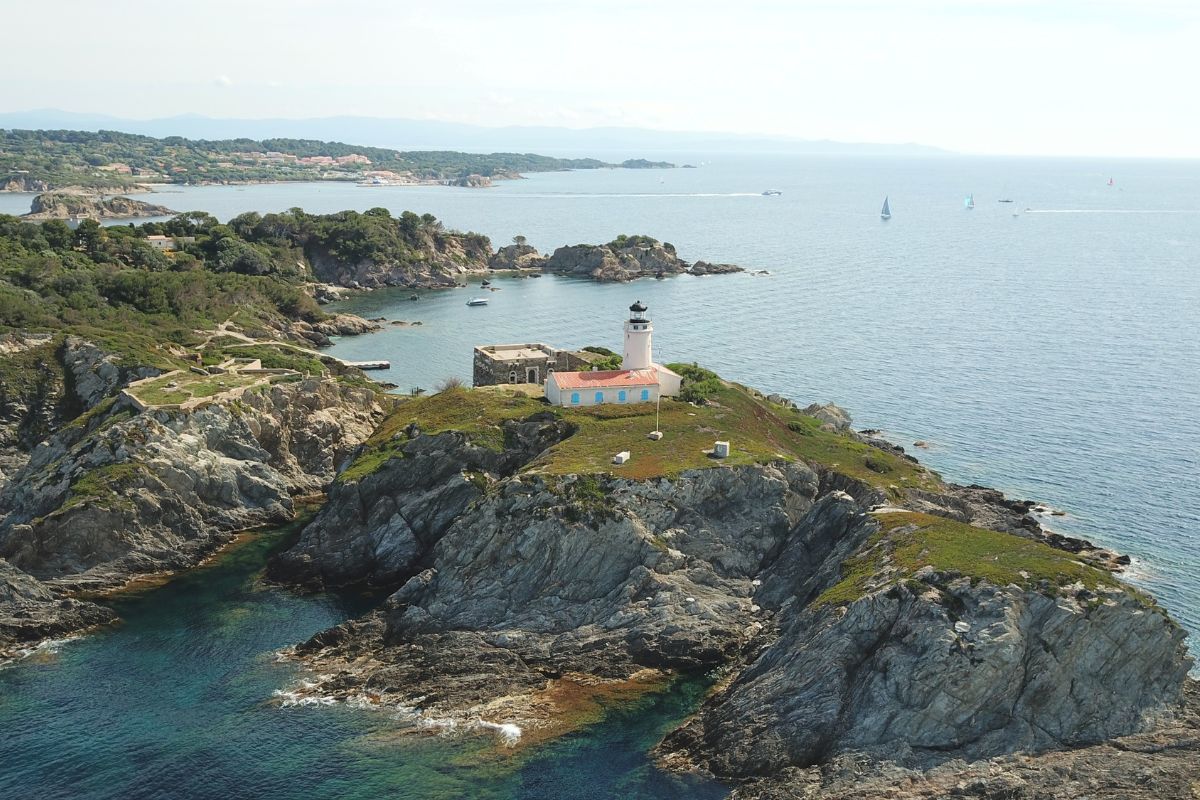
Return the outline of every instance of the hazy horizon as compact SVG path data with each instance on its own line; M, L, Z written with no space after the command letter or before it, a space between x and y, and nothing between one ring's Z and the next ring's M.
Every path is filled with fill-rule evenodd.
M304 120L350 116L447 122L489 127L634 128L660 132L880 144L918 144L970 155L1033 155L1095 157L1200 157L1200 111L1184 100L1183 77L1200 73L1200 6L1173 0L1038 3L1033 0L918 0L914 2L750 2L735 9L709 2L555 4L547 0L519 0L499 6L477 0L451 0L432 11L351 0L333 6L309 0L247 4L216 0L201 7L164 6L141 0L82 6L60 2L17 6L6 13L12 30L54 32L51 58L43 36L20 36L0 53L10 79L0 86L0 113L52 109L145 121L191 114L213 119Z

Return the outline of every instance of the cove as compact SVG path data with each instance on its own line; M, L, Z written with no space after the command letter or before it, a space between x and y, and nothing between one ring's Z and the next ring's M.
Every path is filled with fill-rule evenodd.
M41 651L0 671L0 796L51 798L496 798L721 798L727 790L711 782L661 773L646 757L647 750L670 728L699 705L705 686L699 681L679 681L666 691L614 709L586 729L515 757L496 749L493 739L410 735L393 713L334 706L280 708L272 694L302 677L296 666L276 660L279 649L367 610L376 598L332 594L300 596L259 581L268 556L291 539L291 530L253 533L209 564L182 574L163 585L114 597L109 602L123 620L120 625Z

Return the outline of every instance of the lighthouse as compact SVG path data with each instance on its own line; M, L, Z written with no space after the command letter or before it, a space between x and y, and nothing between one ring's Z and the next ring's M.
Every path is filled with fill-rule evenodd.
M552 405L571 407L618 403L657 403L660 398L679 396L682 377L665 366L653 363L651 346L652 322L646 317L647 307L637 300L629 309L629 314L624 324L624 350L621 370L597 370L594 366L591 370L576 372L550 370L545 383L545 396Z
M653 366L651 339L653 330L651 321L646 317L647 307L638 300L629 307L630 315L624 325L624 347L622 369L629 370L647 369Z

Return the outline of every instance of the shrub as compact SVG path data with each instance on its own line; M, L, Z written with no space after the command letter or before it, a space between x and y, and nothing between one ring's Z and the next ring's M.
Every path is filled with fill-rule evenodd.
M720 390L722 385L719 377L713 372L695 364L671 363L666 367L683 377L679 398L685 401L702 404Z

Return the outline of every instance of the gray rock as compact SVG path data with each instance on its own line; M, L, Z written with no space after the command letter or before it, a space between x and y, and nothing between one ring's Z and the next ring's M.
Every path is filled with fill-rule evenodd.
M62 587L97 588L119 585L135 574L189 566L238 530L292 518L292 493L318 490L332 479L336 464L367 437L382 413L371 390L343 386L333 381L305 380L244 394L235 404L209 406L191 413L163 410L138 415L118 406L83 427L67 428L36 449L24 470L0 494L0 554L24 571Z
M923 770L952 757L974 760L1006 753L1082 746L1145 730L1178 700L1191 661L1185 653L1183 631L1164 614L1120 590L1109 591L1097 606L1010 587L996 587L963 579L925 592L901 583L870 593L844 607L807 608L786 622L777 641L755 658L728 688L708 702L694 720L664 740L662 751L684 750L714 773L736 779L825 762L838 752L861 752ZM959 620L971 625L968 634L954 630Z
M840 431L849 430L852 421L848 412L833 403L819 404L814 403L802 409L800 413L816 418Z
M0 662L17 657L42 640L66 635L87 628L110 623L117 617L111 610L88 602L61 597L48 587L0 558Z

